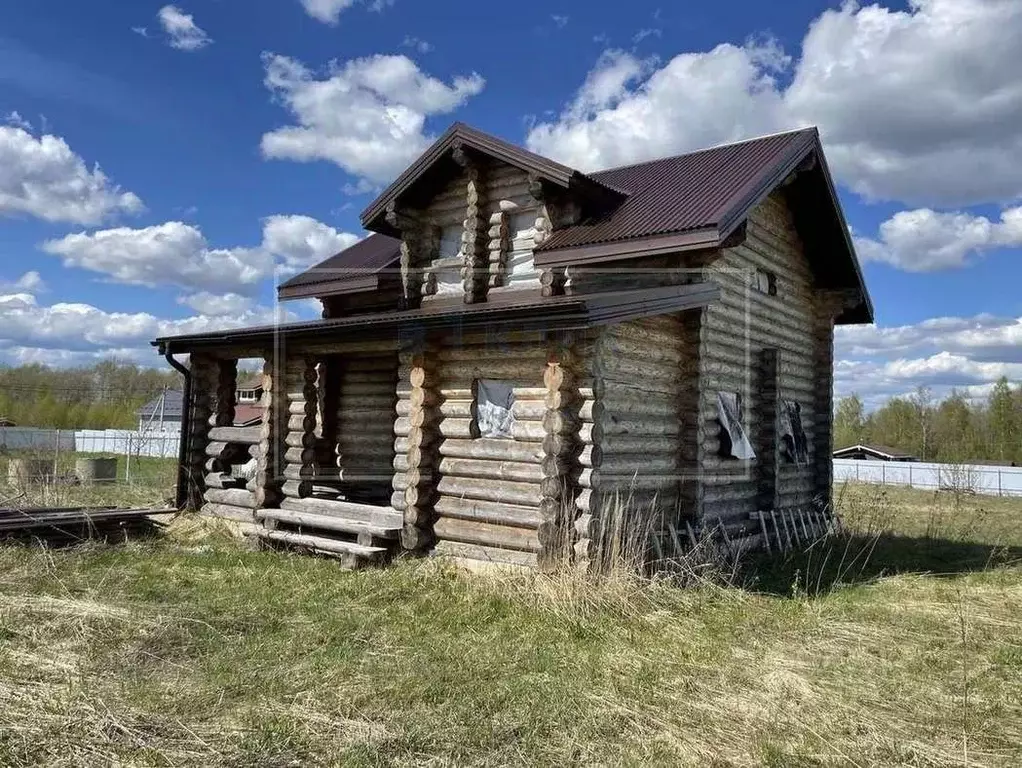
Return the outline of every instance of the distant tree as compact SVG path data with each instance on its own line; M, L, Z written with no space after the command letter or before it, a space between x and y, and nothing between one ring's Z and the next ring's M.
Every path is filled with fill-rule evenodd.
M858 444L863 441L866 422L863 402L858 395L854 394L840 399L837 404L835 416L834 431L834 442L836 447L845 447Z
M1020 415L1017 406L1018 400L1005 377L1001 377L995 385L988 399L987 416L990 451L995 460L1006 462L1014 461L1020 459L1019 439Z
M933 417L933 398L932 391L927 387L920 385L908 399L911 405L915 408L918 433L918 442L919 448L918 455L923 461L927 461L931 456L930 434Z

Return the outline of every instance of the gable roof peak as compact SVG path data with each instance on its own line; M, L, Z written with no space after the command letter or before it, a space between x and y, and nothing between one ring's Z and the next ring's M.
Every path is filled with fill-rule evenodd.
M468 149L498 161L518 168L554 187L572 191L584 199L594 200L601 204L621 202L628 194L599 181L575 169L460 122L455 122L415 161L386 188L361 214L361 223L366 229L388 235L397 235L385 220L387 208L403 196L408 194L431 174L445 175L454 174L460 170L453 158L455 148Z

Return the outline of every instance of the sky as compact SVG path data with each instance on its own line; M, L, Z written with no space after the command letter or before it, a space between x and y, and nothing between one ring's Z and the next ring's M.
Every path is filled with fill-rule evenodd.
M508 7L463 0L183 0L175 5L139 0L52 0L46 3L7 3L0 28L0 363L75 366L110 357L163 366L148 341L164 335L319 316L310 301L274 306L274 285L363 237L357 216L380 190L457 119L587 172L807 125L818 125L876 310L876 325L837 329L836 394L859 393L870 406L925 385L941 396L954 387L980 398L1000 376L1022 382L1022 79L1022 4L1012 0L915 0L871 5L817 0L694 2L519 1Z

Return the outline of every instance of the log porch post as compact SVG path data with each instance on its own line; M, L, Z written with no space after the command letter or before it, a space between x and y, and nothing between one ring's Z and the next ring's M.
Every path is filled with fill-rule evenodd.
M284 496L292 498L306 498L312 495L313 480L316 474L316 433L318 400L316 360L307 356L300 356L286 359L284 380L288 411L283 472L284 482L281 489Z
M412 351L400 353L401 367L407 366L410 386L407 426L402 428L404 421L398 418L394 432L407 431L407 470L405 476L406 487L404 493L404 526L401 536L402 545L406 550L423 553L433 546L435 539L434 525L436 518L435 510L440 416L438 382L435 366L436 350L428 344L422 344Z
M208 355L192 354L190 358L191 381L189 427L189 434L181 436L188 444L186 462L187 492L186 511L197 512L204 504L205 481L205 470L209 440L210 421L213 408L213 394L217 386L218 374L218 365L216 360Z
M273 359L268 359L264 362L262 378L263 393L262 398L263 422L260 428L260 441L258 450L255 498L256 508L273 508L278 506L281 498L280 475L283 464L283 442L282 437L285 427L287 409L283 395L282 378Z

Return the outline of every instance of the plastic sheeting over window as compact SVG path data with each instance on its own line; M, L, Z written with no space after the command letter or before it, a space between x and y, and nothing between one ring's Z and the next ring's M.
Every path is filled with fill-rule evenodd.
M498 380L479 379L476 383L477 389L477 423L481 437L494 438L513 439L514 419L513 411L514 399L514 386L510 382Z
M780 434L783 446L783 451L790 461L800 466L808 463L808 442L803 427L801 417L801 407L798 402L785 400L782 404L780 419Z
M463 226L449 226L443 228L440 233L439 253L430 266L428 280L435 285L434 295L441 296L451 296L460 295L463 291L462 271L463 259L461 251Z
M729 456L740 459L752 459L756 457L751 444L746 434L741 394L728 392L718 392L718 419L721 425L721 455Z

